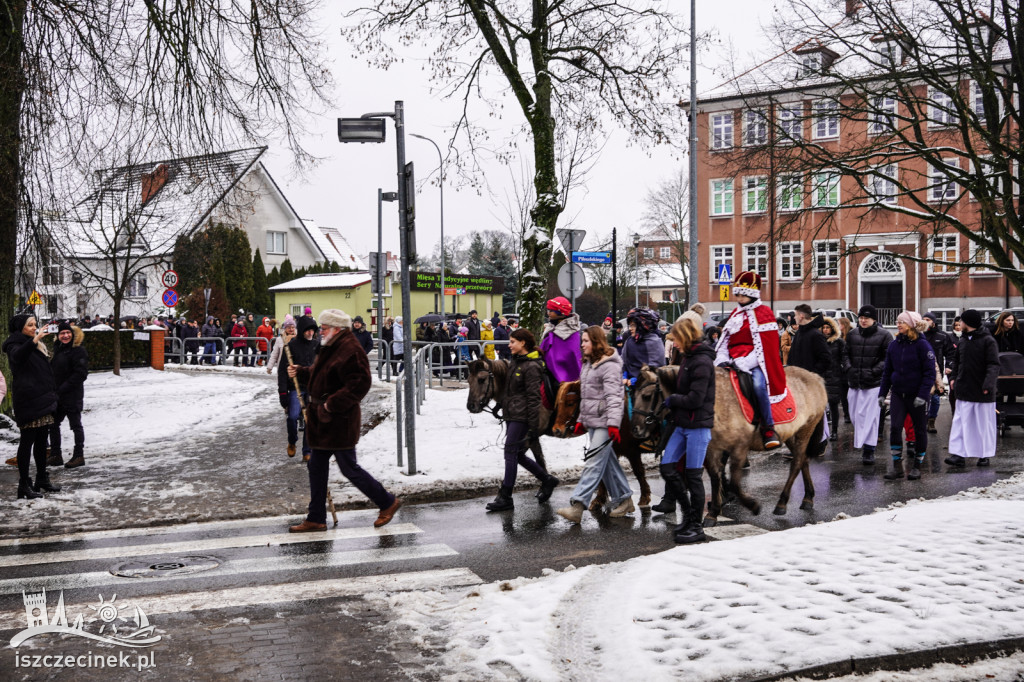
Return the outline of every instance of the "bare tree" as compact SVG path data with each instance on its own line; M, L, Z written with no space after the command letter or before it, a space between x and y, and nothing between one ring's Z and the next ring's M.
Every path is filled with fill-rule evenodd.
M681 165L673 174L660 182L655 188L648 191L646 198L646 207L642 220L650 239L662 236L674 244L680 268L679 273L660 267L658 263L645 264L645 267L660 271L664 274L677 278L681 286L686 286L688 281L689 225L689 178L685 168Z
M500 112L504 95L512 95L532 144L534 200L530 228L524 236L520 306L524 325L539 330L552 255L553 233L564 207L561 190L567 179L559 176L559 140L576 134L587 149L600 139L608 123L626 129L635 139L657 143L669 142L677 136L679 119L666 102L676 88L684 35L674 15L660 7L668 4L645 0L611 0L597 4L586 0L536 0L530 4L501 0L372 0L369 5L350 14L360 22L346 35L385 69L397 58L388 36L404 46L419 42L429 46L431 75L449 95L461 97L464 111L454 127L452 139L463 138L473 155L493 145L488 128L478 123L472 106L480 99L490 112ZM496 157L507 161L509 145L497 145Z

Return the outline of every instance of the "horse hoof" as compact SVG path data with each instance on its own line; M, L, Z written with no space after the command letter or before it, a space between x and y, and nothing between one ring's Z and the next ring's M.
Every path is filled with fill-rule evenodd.
M759 515L761 511L761 507L760 503L755 501L749 508L750 512L755 516Z
M813 509L814 503L813 505L813 500L805 499L802 503L799 508L802 510L809 510Z
M785 515L786 513L786 507L782 505L778 505L774 508L773 513L775 515Z
M717 518L709 516L704 518L702 526L705 528L714 528L717 524Z
M640 510L646 512L650 512L651 508L651 504L649 500L646 504L644 503L640 503L637 505Z

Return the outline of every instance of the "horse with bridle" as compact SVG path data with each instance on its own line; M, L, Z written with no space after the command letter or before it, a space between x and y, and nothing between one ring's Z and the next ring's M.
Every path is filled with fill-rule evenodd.
M759 428L747 420L732 384L728 369L719 366L716 370L715 415L711 441L708 446L704 465L710 477L712 492L703 526L714 527L724 504L724 463L729 462L729 489L746 508L756 515L760 512L760 503L745 492L742 486L743 471L749 452L763 450L764 445ZM826 445L823 438L827 396L822 379L814 373L795 367L786 367L786 384L795 401L796 415L793 421L775 424L774 429L793 455L789 475L773 513L777 515L785 514L792 486L798 474L803 475L804 495L800 509L813 509L814 489L809 470L809 459L822 454ZM664 405L664 399L674 391L679 367L671 365L658 368L655 372L645 367L634 388L634 404L630 430L633 437L639 439L658 438L662 428L668 428L669 411Z

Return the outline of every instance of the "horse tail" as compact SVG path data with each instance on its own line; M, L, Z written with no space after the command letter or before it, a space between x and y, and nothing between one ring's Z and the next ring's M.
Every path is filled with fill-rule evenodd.
M824 438L824 427L826 415L824 413L815 426L811 435L811 439L807 447L807 457L810 458L821 456L825 451L827 444Z

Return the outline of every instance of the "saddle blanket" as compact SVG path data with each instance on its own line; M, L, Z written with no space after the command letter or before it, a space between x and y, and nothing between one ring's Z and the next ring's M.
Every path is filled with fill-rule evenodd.
M786 396L781 401L772 404L772 415L775 425L791 422L796 418L796 407L792 392L787 390ZM745 419L751 423L755 423L755 410L740 388L738 374L734 371L729 373L732 386L740 404Z

